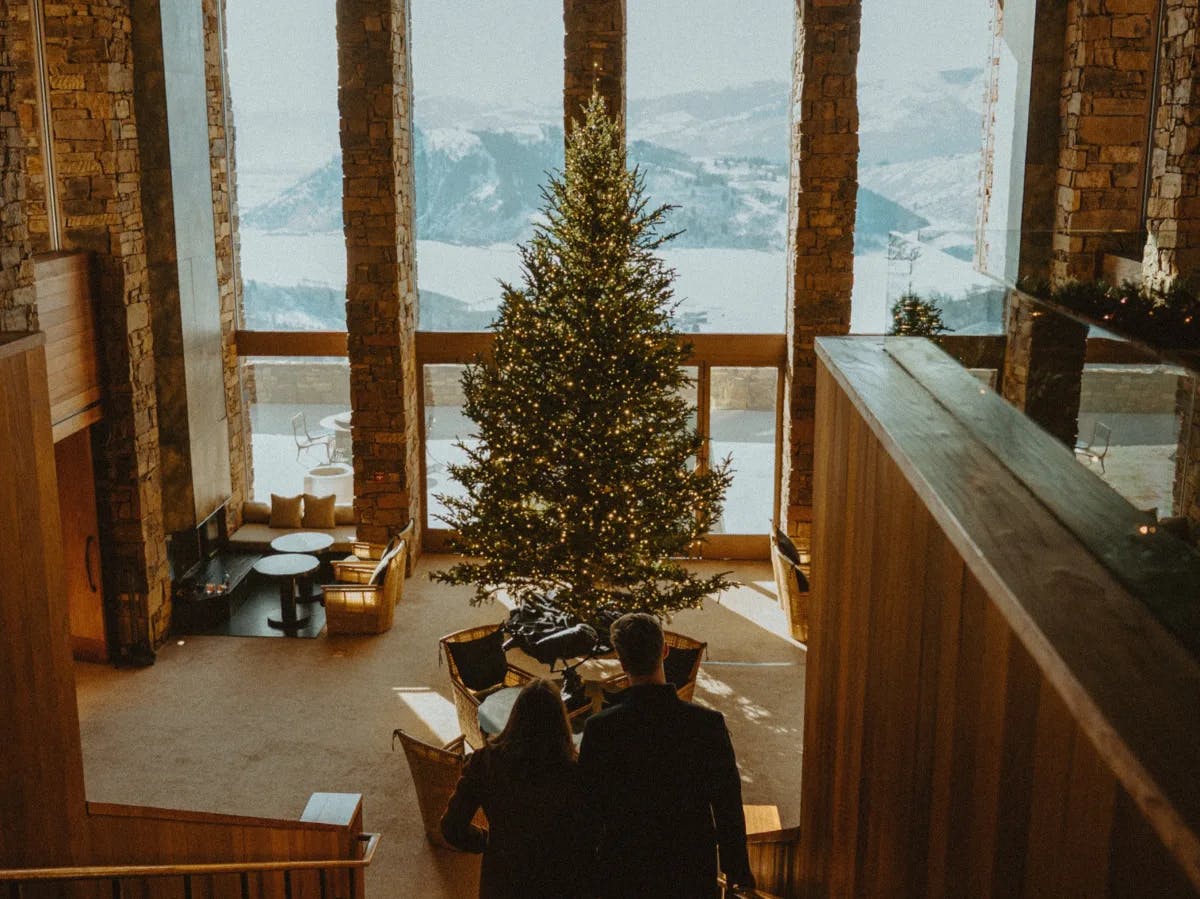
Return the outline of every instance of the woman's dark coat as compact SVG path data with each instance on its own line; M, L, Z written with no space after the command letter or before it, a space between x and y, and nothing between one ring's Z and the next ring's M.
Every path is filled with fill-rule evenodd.
M581 808L577 768L573 762L537 772L533 778L519 776L494 747L487 746L468 757L463 773L441 822L442 834L450 844L469 852L483 852L479 899L559 899L582 896L590 865L585 830L579 817ZM489 820L486 833L471 824L471 819L481 806Z

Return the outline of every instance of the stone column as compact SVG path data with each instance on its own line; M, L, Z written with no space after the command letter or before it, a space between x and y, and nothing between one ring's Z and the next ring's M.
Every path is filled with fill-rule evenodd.
M1157 107L1154 125L1147 219L1148 236L1143 261L1144 279L1156 287L1165 287L1178 276L1200 275L1200 70L1200 4L1195 0L1164 0Z
M249 497L251 453L249 410L243 399L240 361L236 347L236 331L240 326L242 287L240 264L233 115L226 88L227 56L226 49L225 0L203 0L206 86L208 98L209 146L218 283L218 294L230 463L231 497L227 509L227 524L230 534L241 524L241 507Z
M1007 343L1002 390L1004 398L1068 446L1073 446L1077 436L1079 407L1086 348L1086 326L1014 295L1009 311L1007 325Z
M1141 244L1140 228L1143 160L1153 66L1153 19L1157 0L1070 0L1065 4L1038 2L1022 228L1021 275L1049 277L1052 283L1097 278L1104 253L1130 253ZM1034 306L1014 295L1010 304L1003 390L1005 397L1064 443L1073 444L1077 435L1078 404L1086 344L1086 327ZM1052 154L1051 134L1057 137L1056 155ZM1054 64L1060 46L1062 62Z
M858 159L857 57L860 43L861 0L796 0L796 31L793 63L791 159L788 235L788 300L786 318L788 353L785 387L784 509L780 517L788 532L807 542L811 527L816 361L814 343L816 336L848 333L850 322Z
M11 52L8 64L15 68L14 90L10 94L11 108L16 110L24 141L25 155L25 196L23 204L29 232L29 240L34 254L51 250L50 225L47 207L45 160L42 136L43 127L37 82L40 76L36 61L31 1L23 0L6 0L0 20L8 36Z
M11 0L0 0L0 331L35 331L38 325L29 224L25 205L27 197L26 150L19 118L20 91L14 65L13 41L19 39L15 29L21 26L10 18ZM16 6L27 5L17 0Z
M1153 27L1159 0L1070 0L1067 5L1067 29L1060 111L1063 128L1059 160L1051 273L1054 281L1097 278L1103 253L1132 253L1141 248L1142 187L1147 125L1151 98L1154 51Z
M573 120L582 120L582 109L589 101L594 89L604 99L607 111L624 129L626 102L625 96L626 74L626 0L563 0L564 33L564 134L569 132Z
M127 4L118 0L47 4L46 9L47 66L50 74L56 168L60 181L65 249L92 251L97 275L98 325L105 392L105 419L92 430L97 456L97 480L106 596L116 597L120 612L115 643L132 659L145 659L164 638L169 624L169 584L162 513L154 362L133 88L132 25Z
M415 227L409 11L407 0L337 0L340 131L344 173L343 209L347 254L347 318L355 479L355 509L359 539L382 543L419 514L419 434L417 408L418 374L415 355L415 331L418 317L414 236Z
M1021 217L1019 277L1050 278L1053 261L1061 144L1065 138L1060 109L1066 59L1067 5L1060 0L1036 0ZM1076 435L1083 359L1086 348L1086 328L1041 308L1019 293L1011 292L1006 324L1006 349L1000 389L1006 399L1065 442L1073 443Z
M1052 237L1055 222L1060 140L1063 133L1059 107L1063 77L1067 9L1062 0L1036 0L1030 80L1030 90L1026 139L1018 273L1022 277L1049 278L1052 255Z

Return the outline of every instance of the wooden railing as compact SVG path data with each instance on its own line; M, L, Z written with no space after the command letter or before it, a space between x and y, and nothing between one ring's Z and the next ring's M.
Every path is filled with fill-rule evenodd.
M747 834L747 847L751 872L755 877L757 888L750 894L740 894L755 899L792 899L796 894L796 885L794 875L796 857L799 850L799 827L793 827L772 831ZM727 889L722 875L720 882L727 899L732 899L736 895Z
M359 833L357 839L364 847L360 858L192 864L120 865L0 869L0 884L4 884L8 899L25 899L40 895L63 895L62 887L67 884L87 882L109 885L108 895L121 899L128 887L140 886L143 881L178 880L179 892L154 891L152 895L176 895L190 898L197 893L197 879L204 878L209 881L199 893L208 896L238 896L242 899L280 895L288 897L315 896L321 899L350 899L360 894L359 872L371 864L380 838L379 833ZM331 872L344 871L344 893L332 883ZM226 882L223 890L214 878L224 878Z

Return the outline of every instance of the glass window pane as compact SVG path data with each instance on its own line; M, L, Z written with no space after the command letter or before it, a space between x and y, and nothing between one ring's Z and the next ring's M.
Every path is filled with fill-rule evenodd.
M979 271L977 234L984 146L984 98L992 76L992 0L869 0L863 4L858 83L860 145L851 330L857 333L886 333L892 324L891 306L903 293L912 292L941 306L945 324L957 333L994 333L1002 330L1003 292L997 280ZM993 128L1013 128L1013 116L1001 116ZM996 196L994 205L998 212L1008 198ZM1002 169L1008 165L1002 153L997 159Z
M776 423L778 372L775 368L751 367L724 367L711 369L710 453L714 463L731 456L734 479L726 495L723 515L714 532L729 534L762 534L768 532L772 520L775 495Z
M1137 508L1161 519L1187 513L1189 485L1185 467L1190 455L1188 437L1194 414L1195 381L1184 369L1162 365L1087 364L1082 377L1076 457Z
M685 230L660 252L677 273L675 293L682 302L676 313L682 330L693 332L781 332L784 328L786 277L785 257L789 158L789 102L794 4L788 0L742 0L733 12L729 4L707 0L658 0L628 4L628 106L629 162L642 168L650 203L678 205L667 218L668 231Z
M253 500L268 502L272 493L289 497L306 491L320 495L334 491L340 504L354 501L350 432L347 420L350 412L349 365L345 358L305 357L253 357L243 361L243 392L250 420L252 444L250 461Z
M272 330L345 330L346 261L342 217L342 172L340 151L335 8L333 0L304 0L300 11L294 0L227 0L229 90L237 139L230 142L236 157L240 252L245 328Z
M517 243L527 239L542 202L540 191L547 170L560 170L563 163L562 102L563 27L561 6L548 5L542 0L507 0L503 3L479 3L474 0L412 0L412 60L414 93L414 158L416 199L417 271L421 330L483 330L494 318L500 295L499 278L518 286L521 281Z
M448 525L438 517L446 513L446 508L439 499L439 495L458 497L466 494L461 485L449 476L448 465L466 462L465 452L456 445L461 440L472 446L477 445L477 441L469 439L475 425L463 413L464 400L461 383L464 366L451 364L424 365L424 395L427 527L434 529L445 529Z

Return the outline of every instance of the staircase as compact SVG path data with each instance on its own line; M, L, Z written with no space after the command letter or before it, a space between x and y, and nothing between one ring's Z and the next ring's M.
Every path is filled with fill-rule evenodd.
M7 899L41 899L45 897L81 897L103 896L119 899L138 896L220 899L266 899L271 896L292 899L359 899L363 896L361 871L371 863L380 837L378 833L362 833L357 836L363 847L360 857L348 859L189 864L55 867L0 870L0 883L7 892Z

